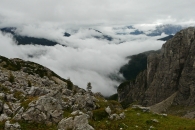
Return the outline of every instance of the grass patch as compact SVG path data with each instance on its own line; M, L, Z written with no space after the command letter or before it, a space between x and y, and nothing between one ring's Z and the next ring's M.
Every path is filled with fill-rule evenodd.
M3 85L1 83L0 85L0 91L6 93L10 92L9 91L9 89Z
M22 94L24 94L20 91L15 91L13 95L16 99L22 99L23 98Z
M23 121L22 121L17 122L21 125L21 129L24 130L57 130L57 125L54 124L50 126L45 125L47 124L41 123L30 123Z
M63 117L65 118L66 117L70 117L71 115L71 111L72 113L71 107L68 107L65 111L64 109Z
M21 101L21 106L24 107L25 110L27 108L29 103L38 99L38 97L34 97L30 96L28 97L27 98L27 99L23 101Z
M1 61L2 59L3 64L1 66L4 68L9 69L7 70L17 71L21 69L21 66L19 62L16 62L9 59L5 57L1 56L0 57ZM20 60L19 58L18 60Z
M0 124L0 130L4 130L4 127L5 121L1 121Z
M143 112L142 110L138 109L127 108L125 112L125 119L118 120L116 121L112 121L107 118L104 118L98 121L94 120L90 120L89 122L94 128L95 129L100 130L98 129L109 130L118 130L121 128L123 128L123 130L135 130L133 129L140 130L148 130L152 125L154 128L154 130L166 130L164 129L171 130L194 130L195 128L195 120L186 119L174 116L168 116L166 117L148 112ZM152 121L152 119L156 119L160 122L157 123ZM140 114L137 114L138 113Z
M102 109L93 110L93 119L94 121L98 121L103 120L103 119L108 117L108 112L107 114L104 108L100 108Z

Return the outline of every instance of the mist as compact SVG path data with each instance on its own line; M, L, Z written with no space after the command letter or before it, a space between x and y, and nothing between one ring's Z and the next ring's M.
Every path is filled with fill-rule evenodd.
M62 30L56 28L44 30L45 26L37 30L31 27L24 27L19 29L18 28L16 32L21 35L35 37L43 37L48 39L57 41L61 44L66 44L67 47L60 45L51 46L29 45L17 45L11 34L6 34L0 33L0 55L2 55L11 58L20 58L26 60L33 61L47 67L52 70L59 75L66 79L69 78L76 85L82 88L86 89L87 83L91 82L93 92L101 92L102 94L107 96L116 93L116 87L121 83L116 81L109 78L110 75L116 75L123 78L119 73L120 67L128 62L126 58L128 56L150 50L155 50L160 49L164 42L156 40L157 39L164 36L164 33L160 36L156 37L150 37L143 35L136 36L132 35L125 36L121 35L116 35L117 31L109 27L101 27L103 30L99 30L115 38L117 40L109 41L102 39L97 39L92 36L101 34L93 30L87 28L81 28L69 38L63 36ZM120 38L123 42L119 44L117 39ZM29 58L29 55L34 56ZM51 34L54 34L51 38Z

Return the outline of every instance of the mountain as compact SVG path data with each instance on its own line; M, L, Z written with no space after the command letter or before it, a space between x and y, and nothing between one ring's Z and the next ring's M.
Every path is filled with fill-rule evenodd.
M132 35L136 35L145 34L144 32L137 29L134 31L129 33Z
M91 130L110 129L114 130L123 129L130 130L139 128L142 129L156 129L163 130L164 128L169 129L194 129L194 120L180 118L166 115L167 114L155 114L151 112L146 107L134 106L124 110L118 102L113 100L107 100L99 93L94 93L90 90L92 86L89 82L90 86L87 90L82 89L75 85L69 80L64 79L47 68L36 63L19 59L17 58L9 59L0 55L0 130L50 130L67 130L71 129L78 130Z
M170 39L173 38L173 35L168 35L170 36L167 36L156 40L167 41Z
M157 53L160 51L149 51L141 53L135 55L129 56L126 58L129 59L129 62L121 67L119 71L123 76L126 80L135 80L136 77L139 73L147 68L147 56L152 53Z
M185 28L180 25L165 24L167 25L162 25L156 26L154 30L150 30L144 31L136 28L132 26L128 26L125 28L130 29L134 29L133 31L128 34L134 35L137 35L144 34L148 36L159 36L163 33L169 35L173 35L177 33L179 31ZM119 34L124 34L128 35L125 33L116 33Z
M91 89L92 87L87 90L82 89L72 83L69 78L68 80L62 78L47 68L36 63L28 61L24 61L17 58L13 59L9 59L0 55L0 129L12 129L16 130L23 129L29 130L30 129L63 129L76 129L95 130L92 126L88 124L88 119L90 116L91 122L92 120L95 128L99 120L105 119L109 119L108 116L110 115L112 121L117 115L117 121L125 118L121 105L116 101L105 101L104 97L99 93L92 93ZM108 110L109 114L105 110L105 106L109 108Z
M65 37L70 37L72 35L66 32L64 34Z
M132 103L136 103L140 104L144 106L150 106L153 111L158 112L165 112L182 116L187 117L194 118L193 112L194 114L195 102L194 103L195 95L194 97L195 90L194 82L195 74L194 76L195 67L194 69L195 57L195 52L194 54L195 46L195 27L190 27L179 32L171 39L169 40L162 46L160 54L156 53L150 54L147 58L147 69L139 73L134 81L128 81L121 84L118 88L118 98L121 103L125 106L127 106Z
M148 34L146 35L151 36L157 36L162 34L163 33L167 34L168 35L176 34L177 32L183 29L183 27L179 25L165 24L167 25L161 25L156 27L155 30L154 30Z
M99 40L106 40L110 42L110 41L117 40L119 44L120 43L124 42L120 39L114 38L111 36L104 34L100 31L95 29L89 28L89 30L92 30L98 33L97 34L96 36L94 33L93 37Z
M15 33L16 28L12 27L8 27L6 28L1 28L0 31L4 33L10 33L14 36L13 37L16 41L18 45L25 45L32 44L36 45L51 46L55 46L56 44L60 44L54 41L49 40L44 38L39 38L24 36L19 35ZM65 36L68 36L68 33L65 33Z

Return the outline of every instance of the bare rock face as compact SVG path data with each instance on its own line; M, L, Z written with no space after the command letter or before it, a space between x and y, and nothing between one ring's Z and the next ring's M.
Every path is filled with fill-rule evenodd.
M58 130L65 130L72 129L73 128L73 124L74 120L73 122L73 117L68 117L70 118L65 119L67 118L62 119L58 124Z
M195 105L195 74L195 28L191 27L177 33L173 38L169 40L162 46L160 54L152 54L148 57L147 66L147 70L141 73L137 76L135 81L130 83L126 84L122 87L119 86L118 91L119 101L128 103L136 102L142 105L146 106L150 106L160 102L166 99L172 95L177 92L177 94L174 99L172 104L177 105L184 105L186 106Z
M73 108L73 111L78 110L86 109L84 110L88 111L93 110L96 108L96 104L95 103L97 99L93 96L92 96L88 93L86 93L82 95L79 93L78 93L73 96L74 98L74 104L72 108Z
M49 95L46 95L39 97L39 99L35 101L30 103L28 108L27 111L22 114L22 118L27 121L41 122L45 122L48 121L57 123L58 122L63 118L63 112L61 104L56 98L52 97L48 94Z
M88 115L84 114L82 115L76 116L73 120L73 117L67 118L66 120L66 118L61 120L58 124L58 130L66 130L70 129L77 130L94 130L94 128L88 124Z

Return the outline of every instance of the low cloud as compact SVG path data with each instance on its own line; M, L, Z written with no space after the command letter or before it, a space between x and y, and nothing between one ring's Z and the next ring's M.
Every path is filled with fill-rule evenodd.
M93 89L91 89L95 92L100 92L105 95L108 95L116 93L116 88L120 83L112 80L108 77L112 74L119 75L118 72L121 66L127 63L126 57L131 55L150 50L160 49L163 43L162 41L157 41L158 37L148 37L144 35L136 36L131 35L123 36L116 35L116 31L111 30L107 28L100 30L106 33L106 32L112 37L121 39L126 42L120 44L116 43L119 41L114 41L110 42L105 40L97 39L93 37L97 32L87 29L83 29L79 30L69 38L61 37L61 33L59 33L57 29L57 34L54 29L45 33L49 34L53 33L56 36L52 38L58 37L58 41L61 41L69 45L68 47L64 47L60 45L52 46L26 45L16 45L14 40L11 35L5 34L0 33L0 54L7 57L12 58L16 57L36 62L49 68L61 76L66 79L69 78L78 86L85 89L88 82L92 82ZM23 35L28 35L28 33L25 29L20 31L25 34ZM29 29L29 32L31 32L35 29ZM42 34L46 35L39 30L41 35ZM29 55L34 57L29 58Z

